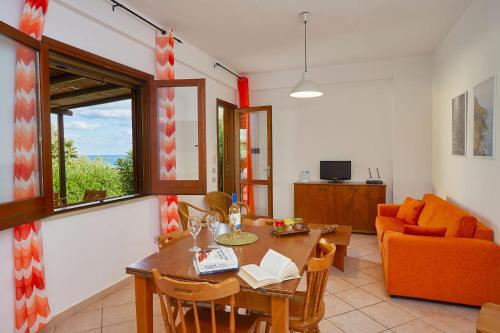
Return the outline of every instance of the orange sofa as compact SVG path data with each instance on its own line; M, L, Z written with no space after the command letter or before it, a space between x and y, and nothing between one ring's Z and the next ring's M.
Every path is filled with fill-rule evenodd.
M458 207L432 194L426 194L423 198L425 205L418 219L418 226L447 227L446 237L434 237L403 234L405 222L396 218L400 205L382 204L378 206L378 215L376 219L377 236L382 256L387 291L390 295L420 298L479 306L487 302L500 304L500 248L493 240L493 230L480 223L472 215Z

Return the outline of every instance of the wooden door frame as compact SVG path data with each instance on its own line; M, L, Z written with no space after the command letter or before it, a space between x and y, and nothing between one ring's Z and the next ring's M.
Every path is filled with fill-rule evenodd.
M237 108L237 105L231 103L217 98L216 103L216 120L217 130L218 132L218 107L224 107L224 116L223 120L224 124L224 139L223 168L222 172L223 182L223 187L222 191L229 194L236 192L234 168L234 159L233 155L234 149L234 112ZM217 161L219 160L219 136L217 131ZM217 185L219 181L219 169L217 175ZM232 142L232 147L227 143ZM230 184L227 187L226 184Z
M234 128L235 137L238 141L238 144L234 148L235 164L234 162L235 172L235 186L238 197L241 201L240 192L241 184L256 185L268 185L268 216L273 218L273 168L272 135L272 105L266 105L262 106L235 109L234 116L235 125ZM267 180L253 180L241 182L240 177L240 162L239 139L239 116L240 112L258 112L261 111L267 111L267 134L268 156L267 155L269 169Z

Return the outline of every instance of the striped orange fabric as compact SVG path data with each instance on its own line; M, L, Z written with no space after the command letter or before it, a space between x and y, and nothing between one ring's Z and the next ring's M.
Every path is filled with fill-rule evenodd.
M175 88L160 88L158 92L159 124L160 128L159 132L160 160L160 180L176 180L176 150L175 127ZM165 35L158 33L156 40L156 78L160 80L166 80L175 79L174 66L175 60L174 49L174 36L173 32L170 28ZM161 228L163 234L169 233L179 229L180 218L178 212L177 206L178 198L175 194L174 195L160 196L160 204Z
M38 117L36 85L36 56L34 51L19 45L16 55L16 66L14 142L14 200L20 200L37 196L39 191L39 178L37 134L37 121ZM50 317L50 309L45 289L45 281L40 220L13 227L14 239L15 281L15 324L17 332L30 333L37 332L46 325ZM48 0L26 0L21 17L19 30L35 38L41 39Z

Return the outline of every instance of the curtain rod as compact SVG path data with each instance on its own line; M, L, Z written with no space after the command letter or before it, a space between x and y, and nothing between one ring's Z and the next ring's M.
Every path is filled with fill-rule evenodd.
M113 12L114 11L116 7L122 8L123 9L141 20L160 31L162 34L166 34L166 31L150 21L128 8L123 5L117 1L113 0L109 0L113 3L112 8ZM174 37L175 41L176 41L181 44L183 44L182 40L176 37Z
M239 75L235 73L223 65L218 62L214 64L214 68L219 67L220 67L230 73L235 76L239 79L240 79L244 78Z

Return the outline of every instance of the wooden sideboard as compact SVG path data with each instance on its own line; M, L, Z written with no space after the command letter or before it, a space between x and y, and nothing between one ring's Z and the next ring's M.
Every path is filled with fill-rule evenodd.
M348 182L343 183L310 182L306 183L294 183L294 216L304 218L306 222L308 221L316 223L349 225L352 226L354 232L375 233L375 220L377 213L377 205L386 202L386 184L372 185L361 183Z

